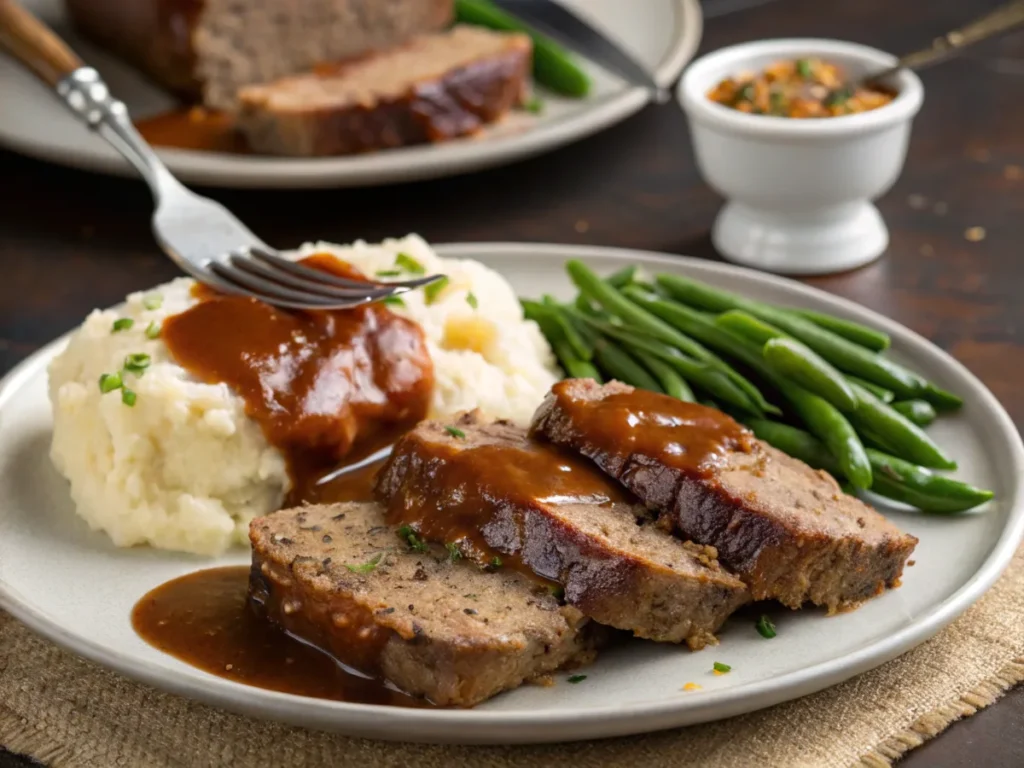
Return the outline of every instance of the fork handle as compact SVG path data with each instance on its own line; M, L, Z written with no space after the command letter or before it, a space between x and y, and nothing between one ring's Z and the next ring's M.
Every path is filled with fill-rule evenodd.
M0 47L5 49L47 84L54 88L71 112L102 137L132 164L148 184L157 203L164 195L182 186L170 173L148 143L138 133L131 121L124 103L113 97L99 73L84 63L61 38L15 0L0 0Z

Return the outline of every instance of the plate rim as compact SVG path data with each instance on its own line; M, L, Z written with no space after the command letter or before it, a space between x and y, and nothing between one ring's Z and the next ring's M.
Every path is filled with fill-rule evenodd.
M512 163L548 152L595 134L634 115L652 100L649 94L639 87L626 87L595 100L588 109L519 134L477 142L469 141L431 146L408 147L363 155L333 158L289 158L237 156L164 148L157 153L174 175L186 183L236 189L361 188L460 175ZM136 176L130 165L105 151L75 148L8 131L0 123L0 146L29 157L91 172L128 178ZM659 86L670 87L696 52L703 37L703 13L699 0L669 0L674 16L673 39L652 74ZM409 153L436 150L409 164Z
M999 428L996 438L1004 446L1012 475L1008 480L1007 518L982 565L950 596L916 617L908 626L845 655L766 680L691 697L634 702L626 708L613 703L590 709L540 713L485 710L413 710L313 699L259 689L213 677L180 677L171 670L130 661L100 644L79 637L20 598L16 590L0 580L0 607L33 630L64 648L130 678L182 696L243 714L372 738L420 742L525 744L578 740L640 733L705 722L756 710L821 690L875 667L917 646L958 617L990 588L1009 565L1024 536L1024 444L1009 415L988 388L955 358L906 326L857 303L797 281L705 259L627 248L539 243L468 243L433 245L439 256L487 260L527 251L547 259L589 258L596 263L640 259L688 274L708 274L749 278L789 291L794 298L822 300L851 317L871 323L891 334L898 346L910 346L939 363ZM66 333L20 362L0 381L0 408L67 341Z

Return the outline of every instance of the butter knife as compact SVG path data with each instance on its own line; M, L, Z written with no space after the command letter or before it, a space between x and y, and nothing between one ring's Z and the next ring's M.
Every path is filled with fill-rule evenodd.
M656 102L663 103L670 97L668 91L657 83L649 72L629 54L599 31L562 5L552 0L491 0L495 5L541 32L554 38L571 50L591 60L635 86L641 87L651 93ZM623 3L624 8L629 4Z

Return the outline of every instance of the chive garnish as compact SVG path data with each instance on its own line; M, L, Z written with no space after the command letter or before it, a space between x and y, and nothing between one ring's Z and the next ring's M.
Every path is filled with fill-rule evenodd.
M726 673L731 671L731 666L717 661L713 663L713 668L715 672Z
M444 428L447 433L453 437L458 438L465 438L465 433L460 429L456 427L448 425Z
M107 374L105 373L100 376L99 381L99 388L102 394L105 394L121 388L123 384L121 376L119 373Z
M813 75L813 67L810 59L798 59L795 63L795 67L797 72L802 78L807 79L811 78Z
M136 393L132 390L125 387L122 390L122 401L126 406L133 407L136 401Z
M544 104L542 100L537 96L533 96L522 105L524 110L533 114L539 114L543 112Z
M367 573L373 571L377 566L381 560L383 552L378 554L365 563L354 565L345 564L345 567L350 571L354 573Z
M161 294L153 294L143 298L142 303L145 309L150 310L154 310L158 309L162 306L163 298Z
M466 301L469 306L474 309L478 309L478 300L474 293L469 292L466 297Z
M427 305L433 304L437 299L441 292L447 287L449 280L447 276L443 276L436 281L425 286L424 291Z
M398 529L397 533L408 545L411 549L420 552L427 552L428 548L425 542L420 539L414 529L408 525L403 525Z
M411 256L401 252L396 255L395 265L405 271L417 275L425 274L425 269L421 263Z
M151 359L149 355L144 353L134 353L126 356L123 367L127 371L140 375L151 365Z
M776 637L776 627L767 615L761 615L756 624L756 629L761 636L767 639L770 639Z
M379 277L396 277L402 274L401 270L395 269L387 269L383 270L379 270L374 274Z
M382 303L388 306L394 306L405 307L406 305L404 301L401 297L395 296L390 296L382 299Z
M134 320L131 318L121 318L114 321L112 327L112 333L114 333L130 329L134 324Z
M577 675L572 675L568 677L567 682L572 684L576 684L581 682L586 679L587 679L587 675L575 674Z
M453 563L459 560L463 557L460 545L456 542L450 542L445 545L449 555L448 560Z
M824 105L829 107L838 106L843 104L853 96L852 91L847 87L841 87L832 91L823 101Z
M149 323L149 324L145 330L145 335L148 339L153 340L159 338L161 328L159 324L154 321Z

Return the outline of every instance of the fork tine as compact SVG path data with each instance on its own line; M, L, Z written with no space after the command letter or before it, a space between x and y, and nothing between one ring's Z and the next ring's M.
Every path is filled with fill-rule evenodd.
M388 287L380 287L372 283L364 283L358 288L347 288L335 287L293 276L289 273L275 269L246 256L233 255L228 258L234 267L275 283L316 295L321 298L346 301L352 299L392 295L397 292L403 292L408 289L400 288L396 290Z
M322 283L327 283L340 287L364 287L366 283L343 278L310 268L282 257L258 247L250 247L250 251L253 257L294 275ZM434 282L442 277L441 275L433 275L413 280L392 282L372 281L376 285L384 285L412 289Z
M331 299L300 291L272 282L225 264L217 262L212 262L207 266L214 274L224 280L246 289L246 292L274 305L281 305L283 301L306 309L329 309L345 307L352 307L371 302L385 297L386 295L369 296L365 294L361 298Z

